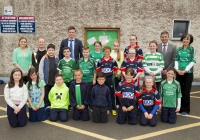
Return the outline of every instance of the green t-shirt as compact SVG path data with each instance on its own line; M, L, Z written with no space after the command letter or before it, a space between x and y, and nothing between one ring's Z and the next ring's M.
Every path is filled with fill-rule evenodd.
M161 67L164 68L164 60L163 55L157 52L154 54L153 54L149 52L150 53L146 53L142 62L143 66L143 67L147 67L153 72L154 72L159 68ZM161 72L158 73L154 76L156 77L155 82L160 82L162 80L161 73ZM145 72L145 76L149 76L149 73Z
M93 76L95 72L96 74L96 65L94 59L90 58L89 57L88 61L84 61L84 59L82 58L80 58L77 63L77 68L79 68L83 71L83 75L82 79L87 82L92 82L93 80Z
M46 85L44 81L42 80L40 80L38 84L39 88L37 87L35 82L32 82L32 86L30 87L29 94L31 100L32 106L36 107L40 101L40 99L42 95L42 88ZM44 107L44 102L43 100L40 106L40 108ZM28 84L29 82L26 83L27 88L28 88Z
M104 55L102 51L101 51L98 53L94 51L91 51L90 56L92 58L95 60L95 64L97 65L97 63L103 56Z
M178 69L181 70L185 70L188 65L192 62L195 62L196 64L195 51L194 47L190 46L186 49L182 48L184 47L179 47L176 52L175 62L176 61L178 61ZM187 72L188 73L192 73L193 71L193 67Z
M162 104L164 107L175 108L177 107L177 101L178 101L177 99L182 97L181 91L180 89L180 85L178 81L174 80L173 79L172 83L168 83L168 82L169 81L165 80L163 81L162 82L160 88L160 95L162 98Z
M73 80L74 74L73 75L74 71L75 67L76 69L76 64L75 60L71 59L68 61L64 58L62 59L61 59L58 65L58 70L61 71L61 75L63 76L64 80L64 82L71 82L69 81Z

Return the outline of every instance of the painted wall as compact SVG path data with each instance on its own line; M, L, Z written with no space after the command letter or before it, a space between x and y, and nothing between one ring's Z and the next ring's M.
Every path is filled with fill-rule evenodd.
M200 31L199 33L200 18L198 18L200 14L200 8L199 10L200 1L196 0L180 0L176 1L172 0L143 0L145 1L137 0L92 0L5 0L0 0L0 7L1 15L3 15L3 7L9 5L13 6L13 12L15 16L25 15L30 16L35 16L36 20L36 34L0 34L0 55L1 59L0 64L0 76L8 76L12 68L12 50L17 47L18 39L22 36L27 37L29 47L33 49L37 46L37 39L41 37L45 38L46 44L51 43L55 44L58 52L61 40L67 37L67 28L72 25L76 27L77 31L77 37L83 41L84 37L84 27L119 27L121 31L120 36L122 49L129 45L129 34L136 34L138 37L138 42L145 54L148 50L148 43L152 40L157 40L160 44L160 31L166 30L170 32L170 38L172 35L173 19L180 19L191 20L190 32L194 37L194 41L193 45L196 49L197 63L195 66L194 76L196 80L200 80L200 73L198 70L200 67L199 58L200 52L198 49L200 42ZM173 43L178 46L182 45L180 41L173 41Z

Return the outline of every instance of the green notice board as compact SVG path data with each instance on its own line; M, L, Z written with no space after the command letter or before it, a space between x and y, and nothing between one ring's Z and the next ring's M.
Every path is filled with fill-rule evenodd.
M113 50L113 42L117 40L120 41L119 34L120 36L120 28L85 28L84 43L84 45L89 47L91 49L89 50L94 50L94 42L98 40L99 41L101 41L103 47L107 45L108 46L110 46Z

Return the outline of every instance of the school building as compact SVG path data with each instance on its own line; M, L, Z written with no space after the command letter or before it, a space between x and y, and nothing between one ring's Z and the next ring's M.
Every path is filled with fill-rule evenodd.
M0 9L1 13L0 16L4 16L6 12L12 12L12 16L35 16L35 33L19 33L18 28L16 33L0 33L0 58L1 56L0 65L0 77L8 76L14 67L12 64L12 52L18 45L18 41L21 36L25 36L28 41L28 46L33 50L37 45L37 40L41 37L46 40L46 45L52 43L56 45L58 51L62 39L67 38L67 29L69 26L73 26L77 29L77 33L76 37L80 39L84 44L84 27L114 28L120 28L120 44L122 51L129 43L129 36L132 34L136 34L138 38L138 44L143 49L144 55L148 50L148 45L151 40L155 40L160 44L160 33L165 30L170 33L170 42L179 46L182 44L179 40L183 32L187 32L193 35L194 41L192 45L196 48L196 55L197 63L195 64L194 75L195 81L200 81L200 60L199 58L200 52L198 48L200 43L200 31L199 33L200 18L198 18L200 14L200 0L142 0L144 1L139 0L0 0ZM5 6L12 6L11 10L8 8Z

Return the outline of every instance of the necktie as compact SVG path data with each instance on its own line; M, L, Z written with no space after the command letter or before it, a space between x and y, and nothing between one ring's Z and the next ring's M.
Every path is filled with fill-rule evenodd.
M71 52L70 57L73 58L73 48L72 41L73 41L75 40L70 40L70 48Z
M166 51L166 45L163 45L163 52L165 55Z

